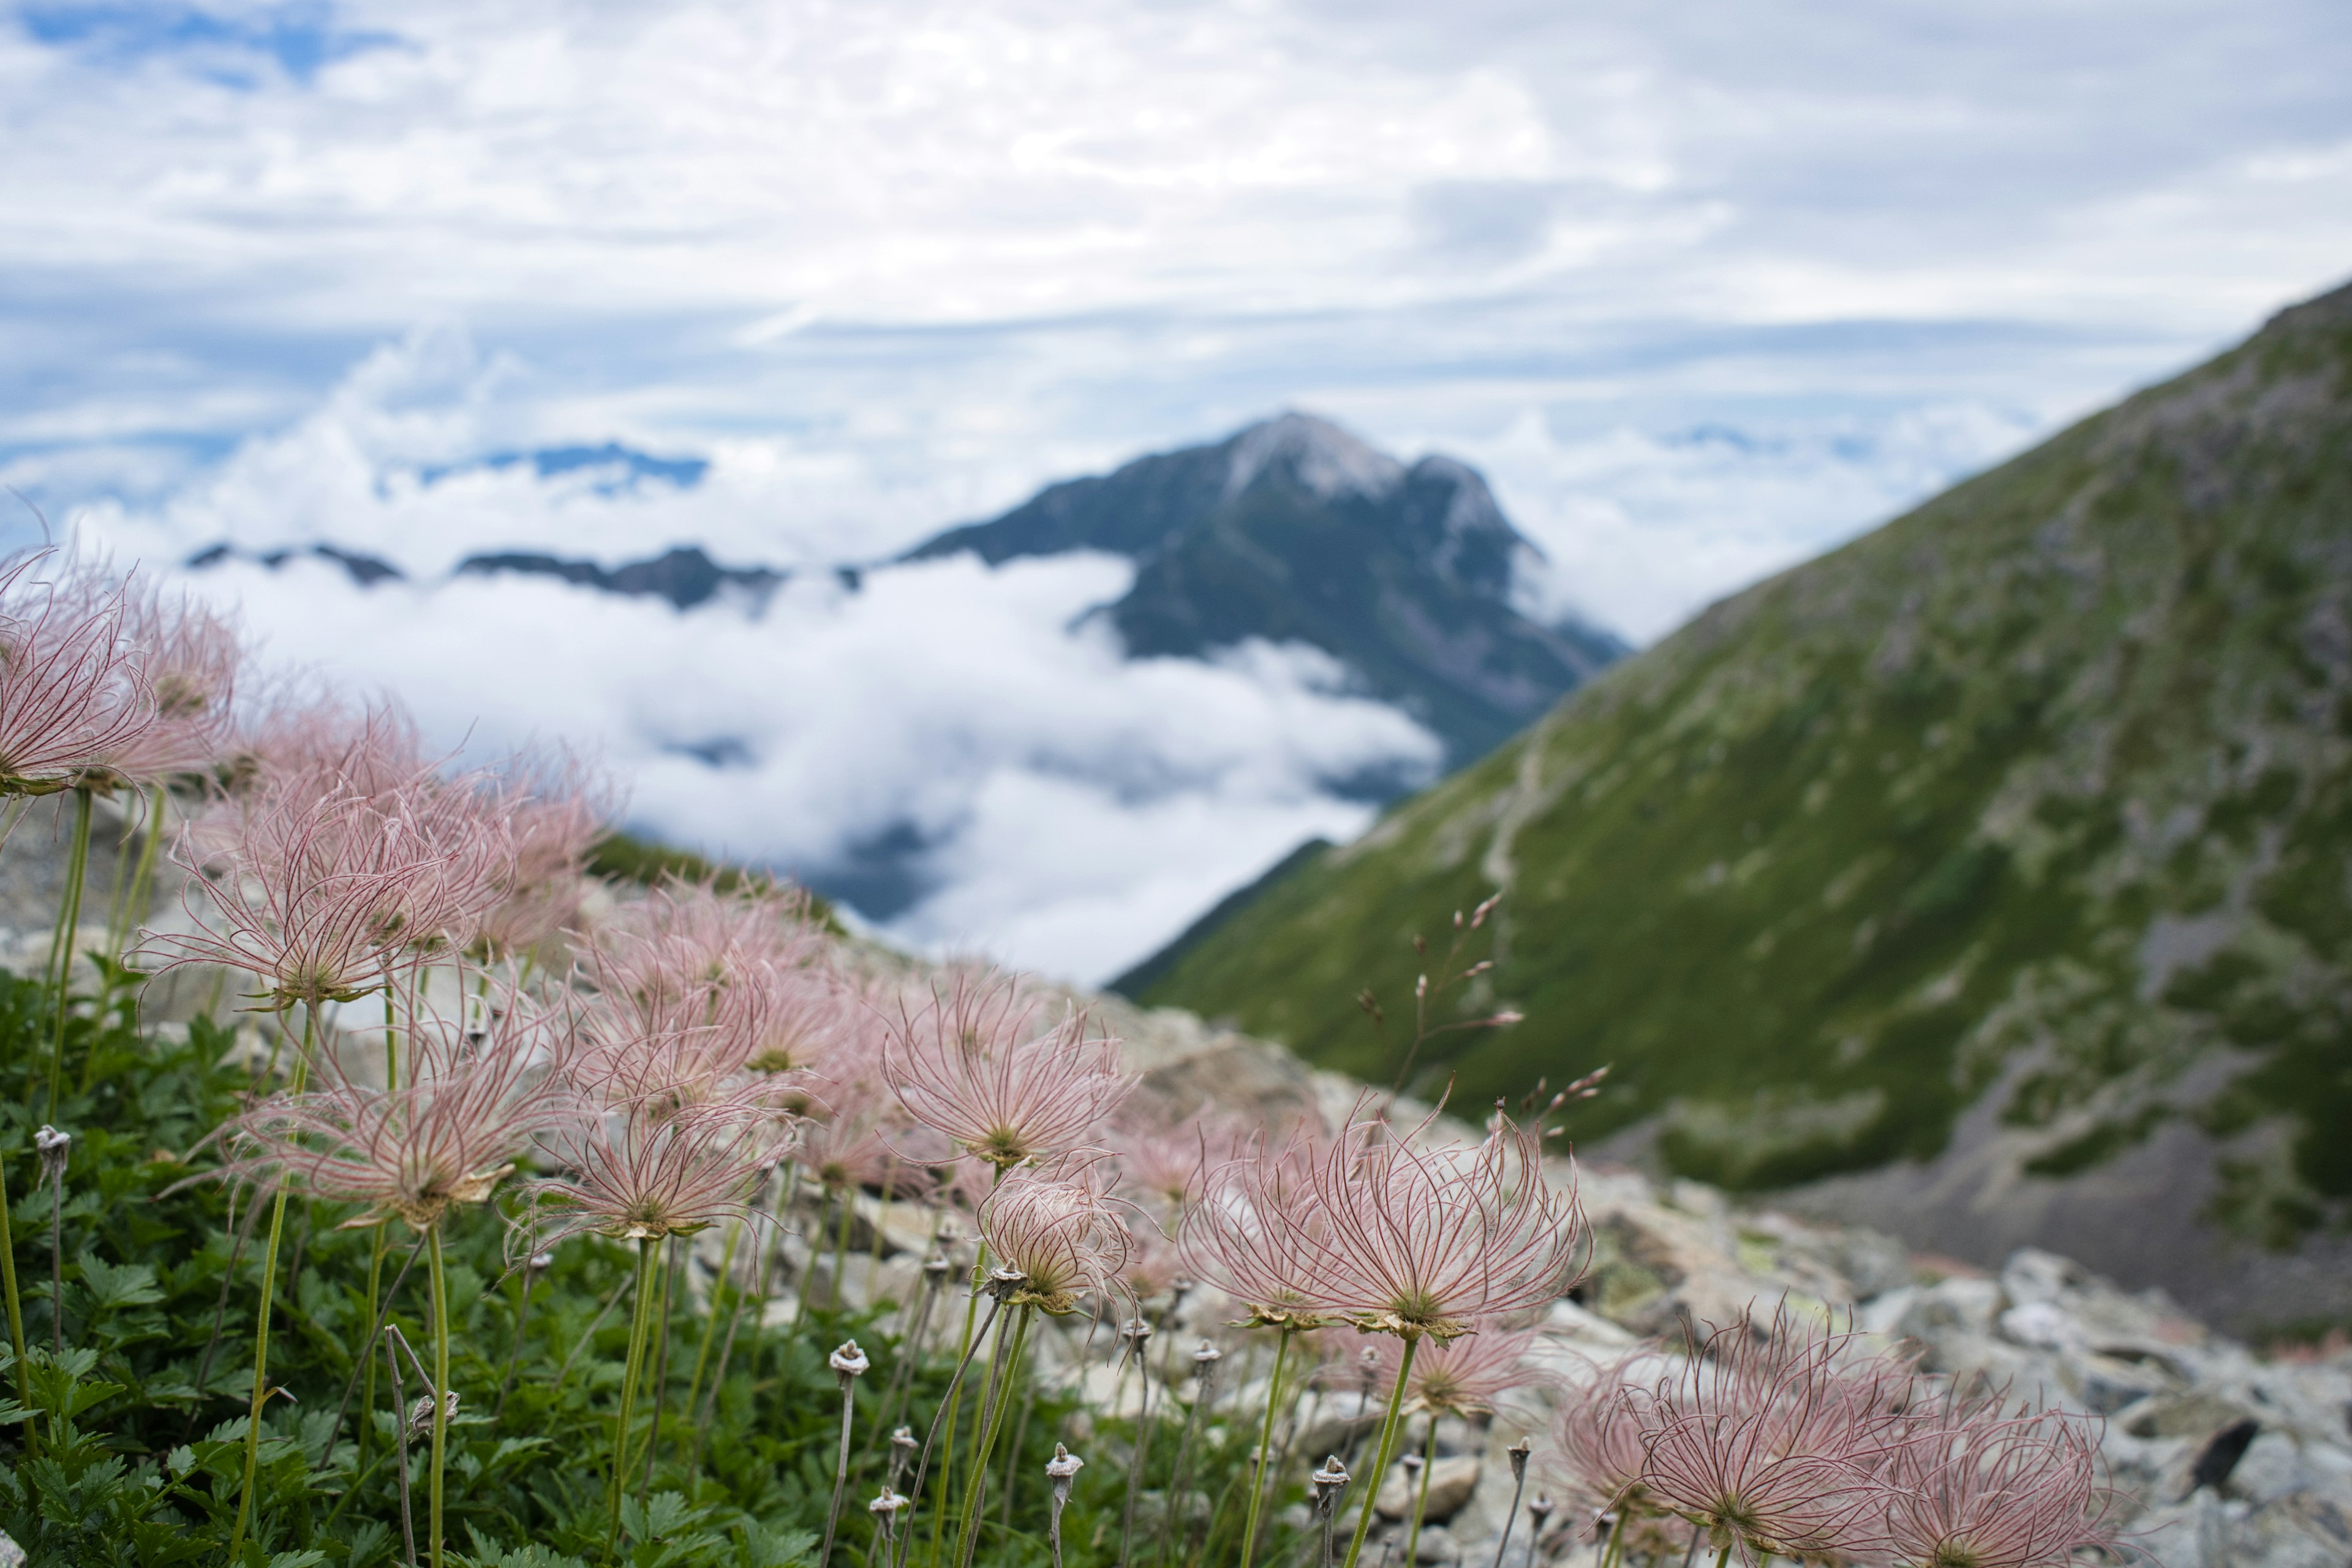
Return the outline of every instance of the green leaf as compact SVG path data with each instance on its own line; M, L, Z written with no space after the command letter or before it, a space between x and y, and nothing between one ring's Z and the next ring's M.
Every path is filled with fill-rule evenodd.
M93 1253L86 1251L79 1256L82 1281L98 1309L110 1310L161 1302L165 1297L156 1283L156 1270L146 1264L109 1265Z

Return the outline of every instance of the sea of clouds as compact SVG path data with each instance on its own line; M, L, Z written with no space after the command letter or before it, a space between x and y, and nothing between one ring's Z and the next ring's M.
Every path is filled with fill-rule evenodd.
M1306 837L1349 838L1371 817L1350 779L1434 777L1439 742L1407 715L1354 692L1346 668L1305 645L1242 644L1212 659L1129 659L1097 609L1127 591L1131 563L1092 552L988 567L971 556L892 565L888 558L957 515L940 511L973 476L943 473L931 491L885 500L873 454L809 451L778 437L715 443L694 486L593 468L542 478L529 462L488 468L476 459L551 436L522 367L444 325L377 347L304 418L242 443L217 467L153 500L100 499L70 514L79 539L237 612L272 661L399 696L444 742L478 754L536 739L592 748L629 786L628 821L644 833L793 870L843 891L889 938L935 951L971 951L1090 981L1113 975ZM1779 440L1715 431L1563 442L1528 414L1465 449L1491 470L1551 560L1540 587L1565 607L1654 634L1707 595L1794 559L2019 437L2014 422L1931 414L1896 418L1867 436L1831 429ZM463 557L485 550L532 550L616 566L678 544L791 574L765 601L734 594L688 611L538 576L455 574ZM322 542L393 563L405 578L362 587L336 563L299 553L273 570L252 557ZM187 559L222 542L239 554L199 571Z

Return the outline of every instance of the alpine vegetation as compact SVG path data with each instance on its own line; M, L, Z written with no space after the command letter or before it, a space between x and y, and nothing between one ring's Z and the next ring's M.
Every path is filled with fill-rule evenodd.
M1148 1093L1090 1015L1023 977L918 965L845 938L805 895L750 877L614 883L593 874L614 797L590 767L551 752L470 766L436 754L400 711L248 675L232 627L129 576L41 554L0 570L0 830L45 811L68 836L67 884L42 971L0 978L0 1219L7 1330L0 1526L38 1563L521 1568L733 1563L740 1568L1261 1568L1419 1560L1442 1481L1441 1423L1481 1425L1538 1388L1558 1411L1539 1470L1577 1500L1570 1530L1537 1492L1517 1562L1799 1558L1915 1568L2050 1568L2114 1546L2095 1434L2083 1420L1935 1376L1795 1304L1582 1369L1538 1358L1536 1333L1595 1255L1570 1164L1498 1108L1480 1131L1368 1092L1339 1116L1265 1117ZM94 935L79 909L101 822L121 838L110 910ZM1529 1463L1511 1448L1516 1517Z

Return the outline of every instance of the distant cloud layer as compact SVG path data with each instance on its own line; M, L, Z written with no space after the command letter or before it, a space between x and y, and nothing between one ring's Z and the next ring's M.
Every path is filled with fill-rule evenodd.
M877 558L1062 478L1306 406L1407 458L1439 447L1478 464L1553 565L1544 594L1646 640L1714 596L1819 550L2352 270L2352 16L2335 0L2099 0L2070 6L1871 0L1656 5L1231 0L1165 5L696 2L624 9L541 4L38 4L1 18L0 479L151 561L226 539L261 548L327 539L435 579L473 551L529 547L614 563L691 542L721 559L794 567ZM360 595L321 567L213 575L280 648L399 686L442 726L598 739L633 774L646 821L745 851L839 858L894 832L934 847L893 928L912 940L983 943L1077 974L1115 968L1307 831L1349 832L1364 816L1324 781L1428 756L1426 736L1290 651L1252 648L1217 668L1123 663L1080 616L1122 581L1115 563L1071 560L991 574L950 562L843 594L806 580L756 620L509 580ZM490 454L611 441L710 464L695 487L466 466ZM734 739L716 769L677 750Z

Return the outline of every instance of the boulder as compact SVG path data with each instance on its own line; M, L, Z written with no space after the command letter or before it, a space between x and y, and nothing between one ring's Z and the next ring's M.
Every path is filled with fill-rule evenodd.
M1429 1467L1425 1521L1451 1520L1470 1499L1478 1483L1482 1465L1476 1456L1439 1457ZM1393 1466L1380 1492L1376 1504L1379 1514L1385 1519L1409 1520L1418 1483L1410 1483L1407 1467L1401 1463Z

